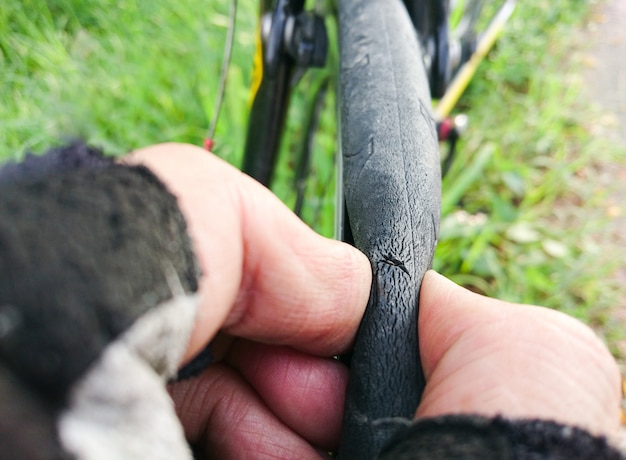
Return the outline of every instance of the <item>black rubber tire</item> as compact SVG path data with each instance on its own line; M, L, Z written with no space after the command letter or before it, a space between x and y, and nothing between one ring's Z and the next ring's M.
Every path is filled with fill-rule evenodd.
M417 308L422 278L431 264L438 233L440 210L440 167L437 137L430 109L431 103L428 85L415 32L400 0L341 0L339 4L341 73L340 101L345 201L355 245L370 258L374 275L371 298L359 331L352 358L339 458L365 460L374 458L398 427L396 422L412 418L419 402L424 383L419 356L417 332Z

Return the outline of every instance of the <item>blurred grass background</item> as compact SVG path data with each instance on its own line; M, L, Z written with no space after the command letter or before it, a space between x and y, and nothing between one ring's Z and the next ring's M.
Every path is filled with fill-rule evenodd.
M595 187L588 173L599 163L612 161L614 151L589 134L586 122L591 113L581 107L574 49L576 29L589 13L589 3L583 0L541 0L519 3L512 19L457 107L470 116L470 128L459 148L459 157L445 180L441 237L434 268L474 290L513 301L540 304L564 310L601 329L610 343L623 337L623 332L610 322L610 307L618 291L603 280L612 270L612 260L603 255L596 239L603 226L602 191ZM171 140L201 144L212 116L228 18L228 1L184 0L173 1L103 0L94 3L80 0L27 0L4 2L0 11L0 160L20 159L27 151L39 152L68 138L81 137L115 155L149 144ZM239 0L236 41L225 101L216 135L216 154L238 166L244 143L257 7L254 0ZM292 140L301 138L307 103L305 90L288 117L293 136L286 142L278 194L286 198L294 149ZM333 152L335 140L332 90L317 141L325 153L316 155L316 167L325 178L330 176L327 158ZM327 201L313 213L330 214Z

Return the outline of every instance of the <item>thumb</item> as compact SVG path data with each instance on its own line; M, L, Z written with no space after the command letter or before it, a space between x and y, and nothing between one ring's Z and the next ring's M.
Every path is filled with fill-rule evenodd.
M425 275L420 294L420 307L418 324L420 341L420 348L422 363L426 379L430 377L440 360L458 339L476 325L485 321L486 317L495 316L496 311L492 312L494 302L505 304L503 302L487 298L474 293L456 284L447 278L430 269Z

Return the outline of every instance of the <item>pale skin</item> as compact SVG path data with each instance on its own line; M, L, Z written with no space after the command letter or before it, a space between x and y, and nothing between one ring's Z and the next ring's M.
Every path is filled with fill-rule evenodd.
M371 282L371 267L366 257L353 247L316 235L266 189L225 162L197 147L180 144L163 144L135 151L126 161L145 164L158 175L178 198L203 272L200 288L201 302L195 329L186 352L187 360L212 340L217 360L201 376L169 388L189 439L221 459L249 458L314 459L337 447L348 370L330 357L349 350L368 299ZM614 435L620 424L620 376L615 362L600 339L585 325L563 314L543 308L512 304L471 293L434 272L427 273L422 286L418 326L421 353L427 384L416 418L455 413L472 413L549 419L586 428L595 434Z

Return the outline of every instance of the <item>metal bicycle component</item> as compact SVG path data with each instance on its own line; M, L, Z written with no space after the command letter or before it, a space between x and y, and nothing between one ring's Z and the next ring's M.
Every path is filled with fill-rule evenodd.
M325 63L327 54L328 44L327 34L323 19L319 16L312 12L305 11L294 17L289 17L285 29L285 47L290 55L294 60L298 67L323 67Z
M434 58L430 72L430 78L431 96L435 98L441 97L444 93L450 78L451 72L449 64L449 51L450 45L449 38L448 19L447 2L434 2L433 16L435 20L435 28L434 32L435 46L435 51Z
M428 77L432 96L438 98L443 94L450 77L449 60L449 51L448 0L405 0L404 3L413 24L418 33L422 51L422 57Z
M264 74L269 78L275 78L277 74L279 66L283 57L283 40L285 27L290 13L290 6L301 10L303 1L293 2L289 0L278 0L274 11L265 15L263 19L262 37L263 41L263 58Z
M281 0L273 13L268 13L263 16L261 29L264 48L264 63L266 75L270 78L275 77L280 61L284 55L289 56L297 67L307 68L312 67L323 67L326 59L328 44L326 29L323 19L313 12L296 10L292 12L288 0Z
M280 138L283 131L288 99L293 85L293 75L295 71L310 67L323 65L326 57L328 42L324 23L318 16L303 11L304 0L278 0L273 10L267 12L262 16L261 35L263 55L262 64L262 78L253 102L250 115L242 170L267 186L271 183L280 145Z

